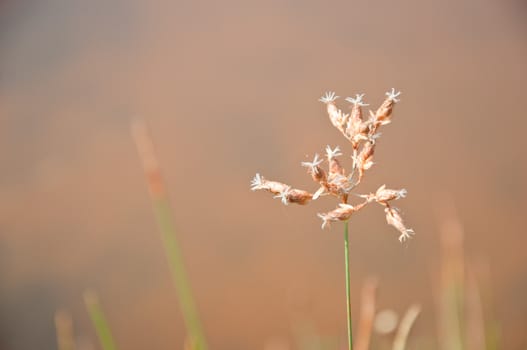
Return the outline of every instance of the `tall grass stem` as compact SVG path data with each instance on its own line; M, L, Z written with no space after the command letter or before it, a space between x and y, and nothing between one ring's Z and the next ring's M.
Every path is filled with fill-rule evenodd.
M205 337L199 318L189 281L183 263L183 258L178 244L175 238L175 230L172 218L170 205L167 198L156 198L154 201L154 209L157 221L160 228L163 244L170 268L173 281L177 292L186 326L188 330L193 350L206 350L207 348Z
M85 304L92 322L94 326L103 350L117 350L112 334L105 316L97 296L95 292L91 291L86 291L84 294L84 298Z
M170 203L167 194L152 140L147 127L146 123L140 120L136 120L132 125L132 135L136 143L137 149L142 162L155 216L160 230L162 241L177 294L190 341L189 345L192 350L207 350L206 339L199 318L190 283L185 269L183 256L180 247L176 238L176 231Z

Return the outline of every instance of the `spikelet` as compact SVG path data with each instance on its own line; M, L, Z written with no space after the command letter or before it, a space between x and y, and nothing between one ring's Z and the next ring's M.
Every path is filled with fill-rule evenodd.
M397 200L401 198L405 198L407 193L406 189L396 190L386 188L386 185L381 185L377 190L375 194L371 193L368 195L362 195L359 197L366 198L369 202L374 201L380 204L387 206L389 202L393 200Z
M313 197L312 194L306 191L298 189L285 188L281 193L275 196L275 198L280 198L283 204L287 205L290 203L294 203L302 205L306 205Z
M358 181L360 182L362 179L366 170L370 169L373 165L373 157L375 149L375 145L372 141L367 141L364 145L361 151L355 160L356 167L359 171L359 177Z
M302 162L301 165L308 168L308 173L311 174L313 180L318 183L325 183L327 180L327 175L324 169L321 168L320 165L323 161L323 160L318 158L320 157L316 153L312 162Z
M365 103L362 100L365 94L356 94L355 98L349 97L348 96L345 100L349 102L353 105L351 115L351 119L359 121L362 121L363 117L362 116L362 108L360 107L367 106L369 105Z
M345 171L336 157L341 156L342 154L339 147L338 146L333 149L328 145L326 149L327 160L329 165L329 172L330 176L335 175L333 174L345 175Z
M379 126L388 124L391 122L391 118L393 110L393 106L401 100L396 98L400 96L401 92L397 92L393 87L390 92L386 92L386 98L379 108L378 108L373 117L371 116L369 117L373 119L373 125L372 132L375 132Z
M385 209L387 223L395 228L401 233L399 237L399 242L403 242L410 238L414 234L414 230L406 227L401 216L400 215L398 209L387 206Z
M368 203L365 202L358 205L354 206L347 204L342 203L335 209L327 213L321 213L317 214L323 221L322 225L322 229L330 225L330 222L335 221L346 221L350 219L351 215L364 207Z
M327 108L327 112L330 120L333 125L337 128L340 128L342 121L342 111L337 108L335 104L336 99L340 97L333 92L326 92L326 94L318 100L326 104Z
M367 133L369 129L369 125L363 121L362 106L369 106L361 100L365 94L357 94L355 98L349 97L345 100L353 104L350 117L347 122L346 126L345 135L352 144L353 151L355 151L359 148L360 141L367 139Z
M336 107L335 102L338 97L334 92L326 92L326 94L318 100L326 104L327 108L327 112L330 120L334 127L336 127L344 136L348 138L346 131L346 127L349 121L350 114L346 114Z
M287 185L280 182L267 180L262 176L258 172L251 182L251 191L262 190L266 190L276 195L280 194L286 189L291 187Z

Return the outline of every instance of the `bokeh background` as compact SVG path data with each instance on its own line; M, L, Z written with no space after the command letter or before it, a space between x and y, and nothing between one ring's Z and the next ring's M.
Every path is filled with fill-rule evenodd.
M454 221L463 228L465 254L480 282L487 317L499 323L501 349L526 349L527 310L526 160L527 3L513 0L375 1L123 1L0 0L0 302L0 349L56 349L54 314L58 308L70 312L78 343L86 349L100 348L81 295L87 287L97 290L120 349L182 349L185 330L156 225L136 148L130 134L130 121L140 116L149 123L171 200L186 263L211 349L297 349L297 335L303 331L344 344L346 327L342 235L339 225L322 232L316 213L334 207L334 201L326 198L306 207L284 206L267 194L249 191L249 182L256 172L307 189L316 189L300 164L329 144L349 147L328 121L324 106L316 100L328 89L346 97L363 91L373 107L381 103L385 92L393 86L403 91L401 103L396 106L394 122L385 129L377 150L376 163L361 186L365 193L382 184L409 189L409 197L398 204L418 236L407 245L398 244L396 231L386 225L381 208L364 210L351 223L352 298L354 314L359 310L361 286L369 275L379 279L378 306L402 313L411 303L420 303L423 310L410 339L412 348L438 349L438 301L441 268L440 233ZM381 335L375 335L377 344L384 344Z

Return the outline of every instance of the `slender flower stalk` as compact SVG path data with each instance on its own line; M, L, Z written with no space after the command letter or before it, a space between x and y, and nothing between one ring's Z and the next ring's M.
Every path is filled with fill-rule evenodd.
M351 308L351 302L350 279L349 256L349 229L348 220L344 224L344 239L345 261L345 268L346 294L347 318L348 346L349 350L353 349L352 321Z
M391 189L383 185L374 193L356 195L364 200L357 204L348 203L352 191L361 183L366 173L375 164L373 160L380 134L379 129L392 121L394 105L400 101L399 97L401 93L392 88L380 106L375 112L369 110L369 118L364 118L362 108L368 106L363 100L365 94L357 94L353 97L346 98L352 105L350 113L345 113L336 106L337 97L335 92L327 92L318 100L326 105L327 114L331 123L351 144L351 171L347 173L338 157L343 155L340 146L326 148L327 171L322 167L323 161L316 153L312 162L301 162L318 188L313 194L309 191L297 189L283 183L266 179L258 172L251 183L251 191L264 190L272 193L286 205L292 203L303 205L327 195L337 197L338 203L336 208L325 213L316 214L322 219L322 229L329 227L332 222L344 222L344 235L348 334L348 348L351 350L353 346L350 293L349 238L349 220L357 212L372 203L376 203L384 207L387 223L399 231L399 242L405 242L414 235L414 231L406 226L400 214L399 209L393 206L391 202L404 198L408 192L404 189Z

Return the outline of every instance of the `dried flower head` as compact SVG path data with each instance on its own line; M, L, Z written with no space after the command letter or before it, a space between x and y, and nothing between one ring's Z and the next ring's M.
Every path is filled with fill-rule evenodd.
M348 221L354 213L360 210L369 204L375 202L385 207L386 219L388 224L396 228L400 233L399 240L402 242L414 236L414 231L406 227L397 208L390 206L390 202L405 197L408 192L404 189L396 190L386 188L385 184L378 188L376 192L358 196L365 200L361 203L354 205L348 203L349 193L360 184L364 177L366 171L372 167L374 163L373 159L377 142L381 134L379 128L390 123L395 105L401 93L391 88L382 104L375 112L369 110L369 118L363 119L362 107L369 106L363 100L365 94L359 94L345 99L352 104L351 114L344 113L334 104L338 97L335 92L327 92L318 100L325 103L330 121L352 145L351 161L351 172L347 174L337 157L342 156L341 147L331 148L328 144L326 150L327 172L322 166L323 160L316 153L313 160L309 162L301 162L302 167L306 167L314 182L318 184L318 188L313 194L308 191L297 189L277 181L269 181L257 173L251 183L251 190L265 190L271 192L285 204L293 203L304 205L325 195L332 195L338 198L340 202L336 208L326 213L318 214L322 221L322 228L329 226L331 222L340 221Z
M375 143L369 140L363 146L361 151L358 156L354 159L355 165L359 172L359 182L363 178L365 171L371 168L374 165L373 158L375 147Z
M292 189L288 187L284 189L279 194L274 197L276 198L280 198L283 204L287 205L290 203L296 203L302 205L306 204L313 198L312 194L306 191L297 189Z
M308 168L308 173L310 173L315 181L317 181L317 182L326 177L325 171L319 166L323 161L323 159L319 159L318 153L317 155L316 153L312 162L301 162L301 165Z
M399 237L399 241L403 242L410 238L414 233L413 229L410 229L406 227L401 216L400 215L398 209L389 206L385 208L386 218L388 224L394 227L401 233Z
M355 98L348 97L346 100L353 104L350 117L347 122L345 131L344 136L350 140L352 144L353 149L357 150L360 140L367 139L367 134L369 128L367 124L363 122L363 117L362 106L369 106L361 100L365 94L357 94Z
M326 148L327 160L329 164L329 171L330 177L335 174L344 175L345 171L336 157L341 156L342 154L339 147L337 145L334 150L328 145Z
M285 190L285 189L291 187L287 185L280 182L274 181L269 181L264 178L264 177L257 173L251 182L251 190L255 191L258 190L266 190L274 194L279 194Z
M375 201L380 204L387 206L389 201L396 200L401 198L405 198L407 193L406 189L396 190L386 188L386 185L381 185L377 190L375 194L371 193L367 195L360 195L359 197L365 198L369 202Z
M360 205L354 206L347 204L341 203L337 208L327 213L321 214L322 213L317 214L323 221L322 228L329 226L331 221L345 221L349 220L352 214L357 211L361 209L367 203L358 204Z

